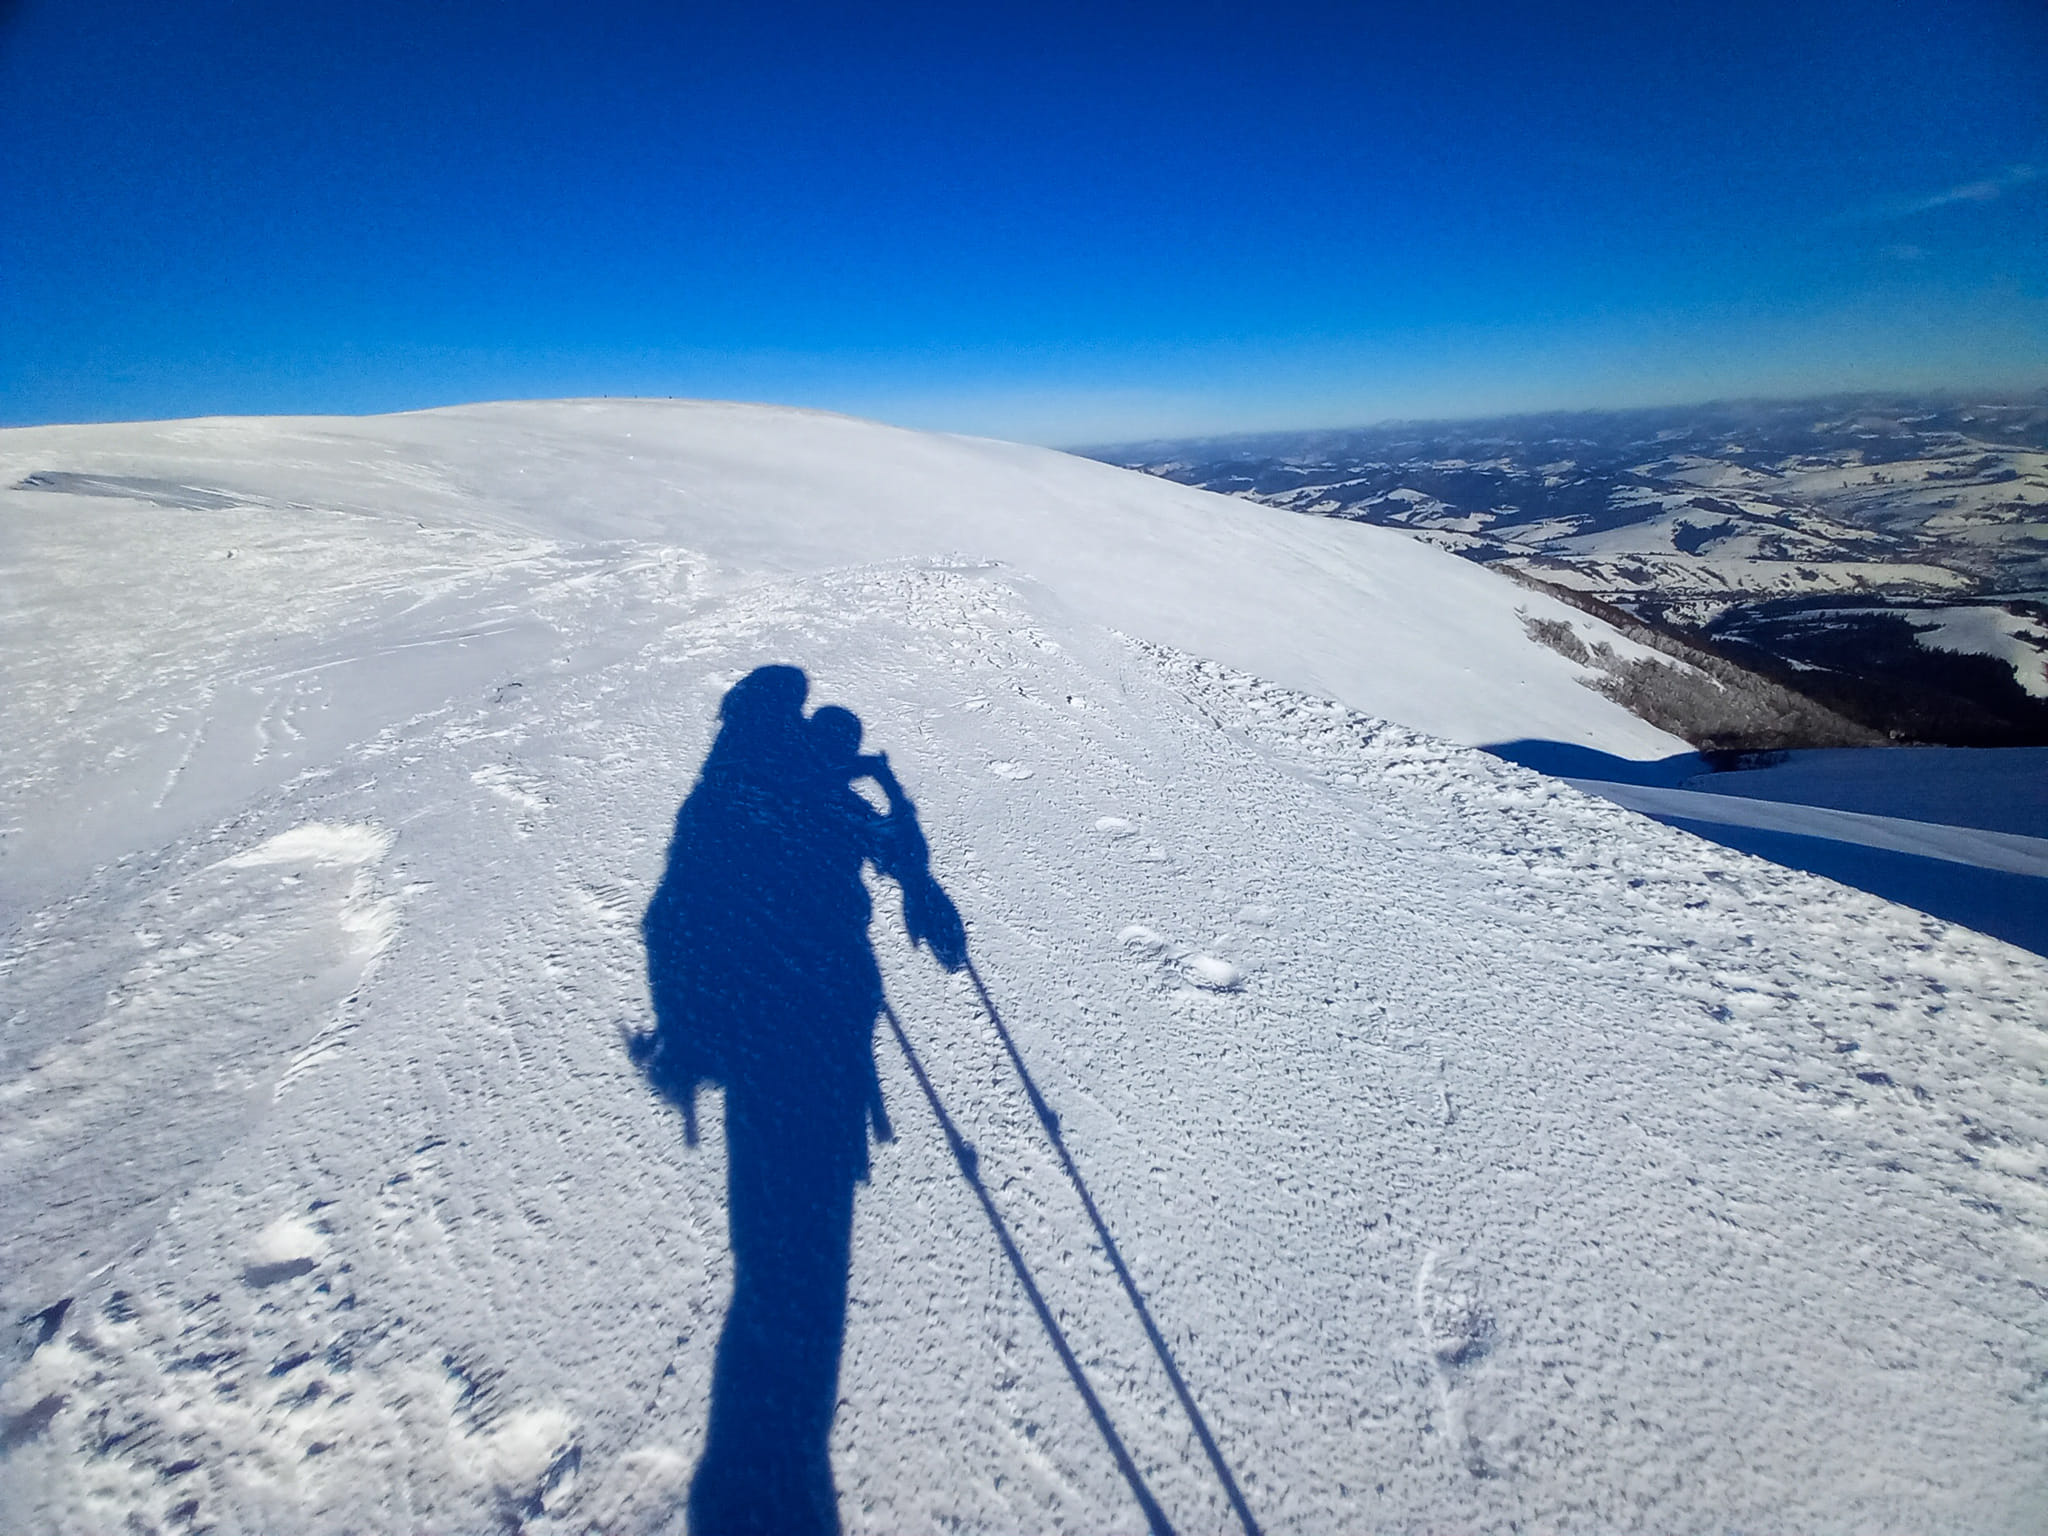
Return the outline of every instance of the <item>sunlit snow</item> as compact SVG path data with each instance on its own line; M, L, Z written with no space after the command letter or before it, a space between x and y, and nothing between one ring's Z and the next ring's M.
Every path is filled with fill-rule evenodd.
M727 689L764 662L804 668L812 702L853 708L916 800L935 872L967 920L973 969L950 975L907 942L893 885L878 880L873 942L912 1060L884 1027L875 1058L894 1131L859 1193L831 1469L846 1530L1143 1531L1231 1530L2039 1530L2048 1511L2048 963L1990 938L1710 843L1461 744L1541 737L1640 759L1683 749L1592 691L1522 621L1570 612L1399 533L1257 507L1051 453L767 408L589 401L354 420L201 422L0 432L0 482L75 477L1 495L0 1294L16 1327L0 1390L0 1508L24 1531L680 1531L731 1277L718 1095L695 1148L627 1053L649 1010L640 922Z

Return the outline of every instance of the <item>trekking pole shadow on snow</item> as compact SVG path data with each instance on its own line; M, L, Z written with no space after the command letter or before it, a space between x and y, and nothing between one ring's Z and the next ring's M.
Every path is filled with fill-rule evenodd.
M882 1006L896 1041L936 1118L962 1174L979 1201L1011 1267L1144 1514L1153 1536L1174 1536L1173 1527L1154 1498L1039 1289L981 1177L976 1149L966 1140L942 1103L892 1005L885 1000Z
M1261 1530L1213 1436L1064 1141L1059 1119L1042 1095L972 959L963 966L1018 1075L1033 1110L1085 1208L1104 1251L1125 1292L1234 1511L1247 1536L1262 1536Z

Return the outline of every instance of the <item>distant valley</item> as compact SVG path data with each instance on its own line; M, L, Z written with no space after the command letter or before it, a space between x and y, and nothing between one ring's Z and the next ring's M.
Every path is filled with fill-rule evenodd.
M2048 394L1976 400L1867 396L1378 426L1362 429L1123 445L1091 455L1175 481L1306 513L1389 526L1547 589L1688 654L1720 657L1818 702L1824 711L1735 744L1802 746L1886 740L1989 746L2048 744Z

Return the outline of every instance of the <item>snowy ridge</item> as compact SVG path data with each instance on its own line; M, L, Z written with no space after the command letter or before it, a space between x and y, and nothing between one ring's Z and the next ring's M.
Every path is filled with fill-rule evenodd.
M314 745L103 860L30 908L5 956L7 1133L0 1230L23 1234L100 1195L93 1126L143 1125L180 1148L132 1224L84 1219L8 1246L0 1287L21 1328L0 1394L0 1503L33 1529L419 1530L638 1533L679 1529L729 1280L718 1099L694 1152L621 1048L648 1013L638 925L724 688L766 660L806 667L816 700L853 706L917 799L937 871L968 919L975 962L1246 1504L1265 1532L1505 1527L2035 1530L2047 1505L2048 1357L2038 1319L2048 1268L2048 964L1923 915L1705 843L1538 774L1129 630L1033 572L924 555L738 575L730 547L618 534L602 538L472 535L481 565L420 603L380 598L309 626L309 655L387 658L429 624L448 663L397 696L329 694ZM877 1058L896 1133L860 1194L833 1466L847 1529L1140 1530L1144 1519L910 1073L886 1035ZM1231 1505L973 986L910 949L885 885L873 932L893 1006L1036 1286L1148 1490L1177 1531L1238 1529ZM243 608L250 631L159 641L174 661L260 652L269 610ZM437 533L372 518L335 535L365 544ZM109 502L145 532L149 519L257 515ZM83 605L42 611L58 647Z
M380 539L395 521L399 541L377 561L446 559L467 545L506 569L539 540L578 547L624 540L709 553L719 579L805 572L870 561L957 553L1025 573L1075 612L1469 742L1541 735L1635 756L1659 756L1683 745L1578 684L1587 672L1525 639L1516 609L1563 619L1574 612L1394 534L1311 521L1024 445L910 432L822 413L702 402L588 402L483 405L381 418L258 419L14 430L0 435L0 484L84 469L175 505L181 534L205 528L216 561L248 531L273 543ZM120 499L20 489L0 496L22 519L100 528L124 515ZM269 513L191 506L198 492Z

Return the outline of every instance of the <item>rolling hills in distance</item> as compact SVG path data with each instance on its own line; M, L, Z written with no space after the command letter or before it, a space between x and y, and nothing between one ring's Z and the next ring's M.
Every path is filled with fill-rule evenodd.
M1724 658L1807 696L1839 718L1725 732L1727 746L1821 747L1887 740L1970 746L2048 745L2048 396L1978 399L1865 396L1544 415L1128 445L1089 452L1156 475L1296 511L1387 526L1577 599L1610 619L1624 614L1656 636Z

